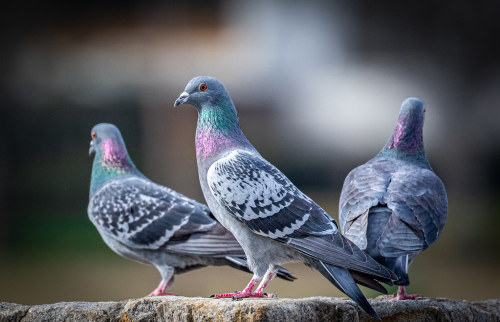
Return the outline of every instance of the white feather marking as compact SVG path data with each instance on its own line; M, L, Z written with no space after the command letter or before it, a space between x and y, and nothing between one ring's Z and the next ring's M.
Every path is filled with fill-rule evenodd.
M259 234L265 236L269 236L269 237L274 239L287 236L292 233L303 225L309 218L309 213L306 213L302 218L302 220L295 221L291 226L292 227L285 227L282 231L278 230L274 232L262 233L264 232L256 232Z
M274 202L281 202L287 195L282 185L274 180L270 174L260 169L251 172L251 176L244 177L240 177L233 173L228 173L224 171L229 162L238 167L238 157L239 151L233 151L225 157L217 161L208 169L207 176L208 185L214 197L222 199L228 204L234 203L238 206L245 205L245 211L242 219L249 220L268 217L273 215L282 209L288 207L293 201L292 197L279 207L273 205L270 211L261 208L271 205ZM260 208L259 213L254 213L250 208ZM236 212L234 215L239 216Z

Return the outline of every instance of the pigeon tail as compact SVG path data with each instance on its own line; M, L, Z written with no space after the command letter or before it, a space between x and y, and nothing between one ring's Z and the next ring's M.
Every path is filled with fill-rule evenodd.
M346 268L339 267L328 264L321 261L316 261L313 265L318 271L334 285L338 288L360 306L366 312L377 320L381 320L381 319L369 303L356 284L349 272Z
M384 294L388 294L387 289L372 276L356 271L349 271L356 283Z
M401 256L396 259L396 262L393 270L396 275L400 278L396 281L394 281L394 284L402 286L407 286L411 283L409 282L408 269L408 255L404 256Z

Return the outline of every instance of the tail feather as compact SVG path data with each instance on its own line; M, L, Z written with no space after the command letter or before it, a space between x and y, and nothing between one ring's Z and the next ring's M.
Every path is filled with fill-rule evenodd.
M320 237L314 236L308 236L304 238L292 238L289 245L309 257L316 259L334 266L340 266L348 268L349 270L362 272L375 277L380 281L383 282L399 279L396 274L376 261L366 253L358 248L356 245L339 233Z
M232 256L227 256L225 257L228 261L228 265L234 268L250 273L252 273L248 267L248 265L246 259L244 258ZM278 267L278 271L276 276L283 279L287 281L293 281L297 279L293 274L293 273L282 267Z
M317 270L333 284L360 306L366 312L370 315L378 320L381 320L378 315L369 303L356 284L353 278L347 269L341 267L335 266L325 263L321 261L317 261L314 266Z
M394 271L396 275L398 275L399 279L397 281L393 282L398 285L407 286L409 285L408 266L408 255L404 256L401 256L396 259L396 262L394 267Z
M371 276L360 272L354 271L349 271L356 283L364 286L379 292L386 294L388 293L384 286L382 285L376 280ZM391 286L393 284L390 280L389 282Z

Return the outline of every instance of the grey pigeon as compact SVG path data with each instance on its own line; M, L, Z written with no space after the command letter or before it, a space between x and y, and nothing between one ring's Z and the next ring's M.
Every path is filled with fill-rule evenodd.
M302 192L282 173L260 155L247 139L240 128L237 113L230 97L221 83L211 77L201 76L191 80L174 105L192 104L198 110L198 120L196 134L196 149L198 168L201 187L208 205L217 219L233 234L243 247L250 268L254 275L250 282L243 291L215 295L216 298L225 297L241 298L267 296L263 291L275 274L277 266L288 262L302 262L318 270L333 284L350 297L372 316L379 318L357 286L355 281L382 292L387 292L377 280L391 284L391 280L397 278L394 274L371 258L339 233L335 221L321 208ZM260 285L253 290L262 278Z
M111 124L98 124L91 130L92 139L89 154L95 154L91 179L88 215L106 243L113 251L126 258L153 265L158 269L162 277L160 284L149 296L167 295L165 288L173 283L174 272L181 273L209 265L228 265L248 272L243 250L232 234L215 220L207 207L168 188L152 182L137 169L129 156L121 134L117 127ZM280 267L279 276L288 280L296 279L286 270Z
M385 146L373 159L351 171L345 179L339 202L339 217L341 228L345 236L355 243L360 249L364 250L380 263L390 268L399 276L395 284L400 285L395 299L412 299L420 296L418 294L407 295L404 286L409 285L408 268L420 251L424 250L438 238L442 231L446 220L448 203L444 185L432 169L426 157L423 144L424 105L418 98L408 98L403 102L395 130Z

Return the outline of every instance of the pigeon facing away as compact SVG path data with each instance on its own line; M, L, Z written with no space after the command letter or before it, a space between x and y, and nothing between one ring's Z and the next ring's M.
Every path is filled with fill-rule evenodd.
M355 243L360 249L364 250L380 263L392 269L399 277L395 284L400 285L395 299L411 299L421 296L417 294L407 295L404 286L409 286L408 267L420 251L424 250L439 237L443 229L447 215L447 198L445 188L442 182L433 171L425 155L422 136L425 110L422 102L415 98L409 98L403 102L395 130L393 134L385 146L373 159L351 171L345 179L339 202L339 217L341 228L345 236Z
M91 179L88 215L106 243L113 251L124 257L140 262L154 265L161 272L162 279L160 284L149 296L168 295L165 291L166 287L172 284L174 273L181 273L209 265L227 265L248 272L242 248L230 232L215 220L206 206L188 198L168 188L152 182L137 169L127 153L126 147L120 132L117 127L111 124L98 124L91 130L92 139L89 154L95 154ZM296 279L290 273L280 267L279 276L288 280Z
M231 297L235 299L247 297L265 297L264 289L275 275L277 266L284 263L300 261L318 270L333 284L349 296L372 316L379 318L354 281L382 292L387 292L376 280L390 283L396 276L367 255L339 233L335 221L322 209L293 185L286 176L261 156L246 138L240 128L237 113L231 99L222 84L213 78L201 76L191 80L174 105L191 104L198 110L198 120L196 134L196 151L200 182L206 200L215 217L233 234L243 247L250 268L254 275L247 287L241 292L214 295L217 297ZM260 284L254 292L257 282L262 279Z

